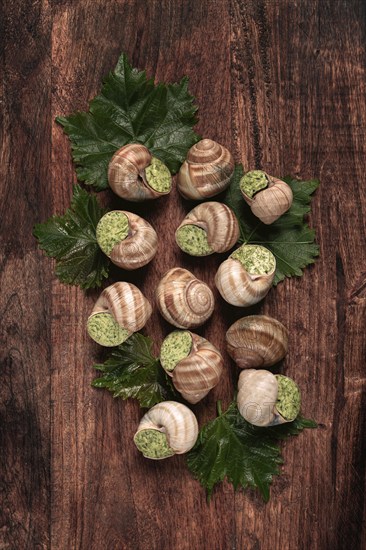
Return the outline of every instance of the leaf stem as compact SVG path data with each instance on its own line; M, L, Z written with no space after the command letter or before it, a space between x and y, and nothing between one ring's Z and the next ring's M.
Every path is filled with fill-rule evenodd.
M222 414L222 407L221 400L217 401L217 412L218 416L221 416Z

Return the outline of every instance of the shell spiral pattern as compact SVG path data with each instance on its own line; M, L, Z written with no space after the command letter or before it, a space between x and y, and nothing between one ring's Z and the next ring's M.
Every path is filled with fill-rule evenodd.
M187 157L179 172L177 187L182 196L189 199L200 200L204 198L208 198L218 194L227 188L234 171L234 161L232 155L225 147L210 139L203 139L191 147L188 152Z
M214 308L214 297L212 292L206 283L198 279L189 271L180 267L176 267L168 271L161 280L156 291L156 299L157 305L163 317L170 323L179 328L193 328L201 325L212 315Z

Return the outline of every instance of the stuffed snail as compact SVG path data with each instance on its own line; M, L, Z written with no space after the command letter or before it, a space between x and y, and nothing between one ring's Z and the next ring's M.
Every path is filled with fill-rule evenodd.
M223 359L220 353L214 345L204 338L189 331L174 331L165 338L162 344L160 354L160 363L169 376L171 376L175 388L180 392L184 399L190 403L195 404L206 396L212 388L218 384L223 371Z
M263 299L271 288L276 268L276 261L274 256L269 250L262 246L258 245L242 245L229 256L219 267L215 277L215 283L222 297L230 304L245 307L253 305Z
M255 170L246 173L240 181L240 190L245 200L249 205L253 214L261 220L265 224L271 224L276 220L290 208L293 200L293 194L289 185L280 179L273 177L260 170Z
M152 308L149 302L135 285L125 282L117 282L104 289L96 302L92 312L87 321L87 330L91 338L99 344L103 346L110 347L119 345L135 332L144 327L152 312Z
M198 425L197 420L193 412L186 406L180 403L172 401L165 401L154 406L144 415L139 424L137 431L134 436L134 442L139 451L141 451L144 457L152 459L163 459L178 454L182 454L188 452L194 445L198 436Z
M153 156L145 146L137 143L133 143L124 146L114 154L109 164L108 173L108 181L111 188L117 195L130 201L138 202L146 200L158 198L169 193L172 185L172 180L170 172L163 162Z
M150 262L157 252L158 243L157 234L151 225L141 217L133 213L125 211L111 211L104 215L99 222L96 229L97 242L102 250L111 260L116 265L121 268L128 270L132 270L140 268Z
M239 225L235 215L229 207L221 203L212 201L203 203L197 206L190 211L176 230L175 238L178 245L181 249L188 254L195 256L206 256L216 252L219 253L225 252L234 246L239 237Z
M189 199L200 200L214 196L225 190L228 186L234 171L234 161L232 155L225 147L210 139L203 139L191 147L184 162L181 167L178 176L177 186L178 190L183 197Z
M288 347L288 331L284 325L275 319L265 315L254 315L243 317L232 324L226 333L226 345L228 353L230 356L240 368L270 367L282 359L286 355Z
M300 391L296 383L291 379L282 375L275 375L268 371L264 370L260 370L248 369L241 372L238 383L238 390L237 403L240 414L249 422L254 425L263 427L275 425L293 421L298 415L300 411L301 401Z
M214 297L212 292L206 283L198 279L189 271L180 267L176 267L168 271L160 281L156 290L156 301L158 308L165 320L178 328L194 328L201 325L212 315L214 308Z

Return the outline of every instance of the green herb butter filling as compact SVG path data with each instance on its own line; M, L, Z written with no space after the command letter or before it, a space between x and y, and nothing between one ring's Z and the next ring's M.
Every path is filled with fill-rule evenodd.
M90 316L87 323L87 330L90 337L100 345L108 347L116 346L121 344L130 336L131 332L123 328L118 324L110 313L106 312L101 312Z
M165 338L162 344L160 354L160 362L165 371L173 371L176 365L183 359L187 357L190 353L192 345L192 338L189 331L174 331Z
M254 170L248 172L244 175L240 181L240 188L243 193L250 198L251 198L259 191L266 188L268 185L268 179L264 171L258 170Z
M171 188L172 181L170 172L166 165L158 159L154 157L152 157L151 163L145 170L146 179L149 186L156 191L162 193L168 193Z
M128 236L129 230L129 224L127 216L123 212L117 211L111 211L104 215L99 222L96 229L96 236L98 244L104 253L108 256L110 255L115 245L124 240Z
M276 266L276 261L274 255L267 249L259 245L243 245L233 252L230 257L241 262L241 263L249 274L258 274L256 275L271 273L273 272Z
M276 405L276 409L283 418L288 421L293 421L298 415L300 411L301 399L300 391L296 383L289 378L282 375L275 375L278 383L278 393Z
M136 433L134 437L134 441L139 451L147 458L156 459L160 459L169 457L174 455L174 451L170 448L167 441L166 434L157 430L153 429L145 429L147 430L142 430Z
M176 232L176 241L179 247L186 253L195 256L203 256L208 255L214 252L208 243L206 231L202 228L195 225L188 224L179 228Z

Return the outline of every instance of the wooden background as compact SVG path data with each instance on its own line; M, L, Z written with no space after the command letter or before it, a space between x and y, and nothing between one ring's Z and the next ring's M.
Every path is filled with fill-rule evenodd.
M366 217L365 178L366 123L365 84L366 3L361 0L52 0L7 0L1 20L3 74L2 83L1 223L0 512L0 549L104 550L121 549L337 549L366 547L364 494L366 445L365 342L365 221ZM113 68L121 51L125 51L133 65L164 82L178 81L184 74L190 77L190 90L199 105L198 133L227 145L246 168L262 167L272 174L320 178L322 183L314 199L310 224L316 228L321 257L302 277L281 282L254 311L267 313L281 320L290 329L290 348L282 371L298 380L303 394L303 413L321 423L319 429L306 432L285 444L283 473L273 481L270 504L264 504L256 491L236 492L226 482L215 490L210 506L206 504L204 491L188 472L182 457L156 463L141 458L130 441L141 413L136 402L114 401L109 393L89 386L96 375L91 366L102 354L85 334L85 321L99 292L86 293L59 283L54 276L54 263L36 248L32 225L68 208L75 178L68 139L53 119L87 107L89 101L100 89L102 77ZM142 273L130 275L150 298L163 271L177 264L189 267L210 284L219 259L212 258L199 265L183 257L173 246L161 247L158 256ZM175 192L158 203L149 217L166 243L172 242L177 219L183 217L185 206ZM195 407L201 423L214 417L216 399L229 403L238 371L226 357L226 376L203 404ZM201 332L222 348L225 328L243 313L227 306L218 298L218 309ZM157 349L168 327L155 312L145 331L155 339Z

